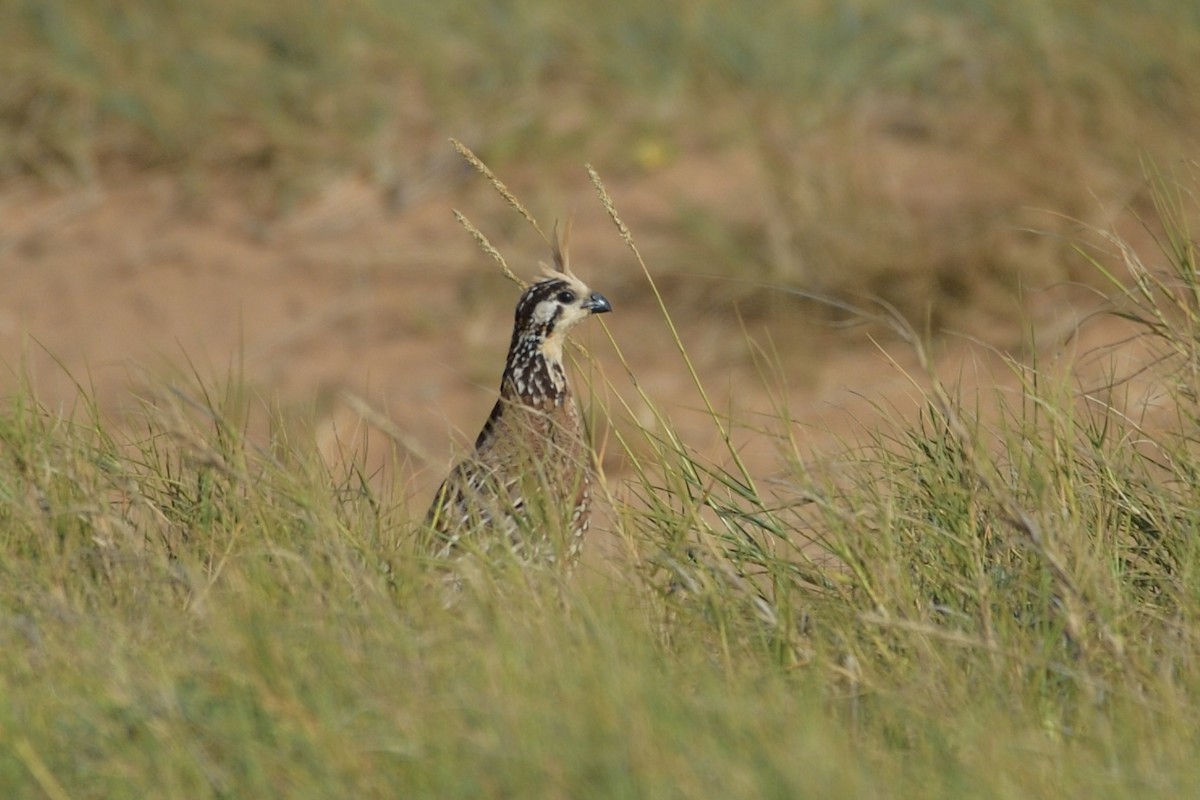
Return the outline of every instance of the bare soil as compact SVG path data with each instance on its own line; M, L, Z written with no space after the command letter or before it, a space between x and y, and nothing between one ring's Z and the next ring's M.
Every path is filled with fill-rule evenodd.
M186 382L189 370L216 382L239 373L251 388L288 412L310 420L317 443L331 456L375 426L370 460L382 463L394 440L415 506L422 506L453 456L468 444L491 406L510 332L511 309L519 291L457 225L450 210L459 207L487 233L517 271L531 277L548 254L540 238L477 177L452 170L403 202L365 181L346 177L287 214L264 214L250 198L246 178L212 178L201 193L172 176L140 174L62 191L15 182L0 188L0 362L0 391L11 392L24 371L46 405L71 405L78 398L75 382L89 388L105 412L120 420L157 381ZM880 329L840 329L810 318L811 305L783 299L741 308L697 265L661 276L668 308L716 406L735 420L737 444L754 470L765 476L778 467L774 443L755 431L778 428L783 406L805 441L828 448L853 424L871 425L882 407L900 418L916 412L913 356ZM574 209L573 263L578 274L611 298L616 313L586 325L579 338L620 393L636 397L599 323L606 325L646 393L665 409L691 446L719 461L727 458L637 263L613 228L582 171L559 184L561 196L535 189L523 195L548 230L553 218ZM1076 337L1076 325L1099 301L1090 291L1066 288L1029 297L1026 314L985 339L996 351L953 337L944 339L938 359L944 374L966 388L1016 384L1000 355L1022 356L1029 325L1038 331L1041 354L1069 358L1127 333L1118 323L1099 321ZM663 173L617 175L607 185L652 270L679 251L670 228L673 191L690 191L715 214L752 216L759 201L736 156L732 162L682 165ZM622 466L611 445L603 450L609 476L620 475ZM938 209L927 183L914 201ZM650 411L635 403L634 415L651 424Z

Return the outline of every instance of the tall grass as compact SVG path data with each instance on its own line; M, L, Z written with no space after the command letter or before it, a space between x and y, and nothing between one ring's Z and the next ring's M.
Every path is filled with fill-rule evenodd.
M973 401L943 385L932 369L915 384L924 400L918 419L902 420L880 408L885 425L860 431L853 444L831 459L818 460L799 443L786 419L780 419L779 446L791 469L784 479L758 486L740 470L703 462L677 439L645 433L657 458L638 481L657 487L625 509L640 555L659 570L650 575L676 613L703 627L727 660L754 648L786 665L823 666L827 691L841 686L852 727L911 754L946 760L934 771L943 791L1055 794L1054 780L1091 791L1182 791L1189 782L1170 777L1196 745L1196 726L1180 713L1197 687L1197 529L1196 500L1195 244L1186 227L1196 205L1194 177L1158 183L1156 205L1165 231L1158 263L1150 267L1116 237L1107 238L1136 280L1127 290L1113 277L1114 313L1137 324L1141 367L1132 375L1081 375L1011 361L1021 391ZM1082 784L1061 765L1106 764L1097 784ZM898 335L920 350L923 344L901 318L890 316ZM1172 743L1155 744L1155 729L1176 731ZM1048 753L1058 752L1040 766L1025 750ZM1157 764L1148 775L1133 776L1148 757ZM1129 395L1152 398L1153 403L1123 401ZM917 797L930 787L905 785Z
M946 3L836 2L613 2L583 9L534 0L503 3L289 2L129 3L47 0L0 4L0 180L29 176L49 186L121 182L132 176L170 174L183 184L189 210L224 191L257 215L285 215L335 181L353 177L377 190L380 201L397 210L462 177L444 145L447 136L460 137L526 189L584 157L627 182L664 174L667 180L646 184L671 246L656 265L661 271L733 277L707 290L717 302L742 301L744 311L793 307L760 286L783 283L821 292L881 296L909 316L1009 344L1022 338L1010 325L1019 292L1096 276L1065 244L1075 234L1068 219L1103 228L1128 205L1147 212L1139 158L1170 164L1194 150L1200 123L1200 22L1194 4L1162 0L1092 3L1081 0Z
M783 413L772 436L789 468L770 482L697 456L661 416L653 429L622 421L619 396L608 412L634 475L625 486L610 486L615 530L626 547L559 588L502 573L445 608L438 572L416 554L416 518L399 488L363 478L353 460L329 467L295 424L250 424L263 410L240 388L190 379L148 392L140 424L117 429L98 416L83 389L75 410L45 409L27 386L6 397L0 430L0 792L7 796L424 796L933 797L1190 796L1198 779L1195 705L1200 688L1197 469L1195 247L1176 210L1195 201L1195 180L1162 183L1162 222L1171 233L1159 264L1130 263L1139 279L1115 307L1145 329L1145 346L1164 357L1142 376L1170 400L1162 414L1117 407L1113 387L1076 386L1070 372L1014 363L1022 391L1000 397L992 415L927 375L919 419L886 418L857 432L845 450L817 459Z
M607 140L628 153L625 164L648 163L642 137L661 141L666 153L765 125L785 136L809 131L835 117L868 109L881 97L916 101L916 117L895 123L946 140L1014 134L1096 146L1111 143L1110 155L1135 153L1147 132L1193 127L1198 111L1194 64L1200 27L1195 8L1174 2L1041 2L902 5L879 2L777 4L667 3L650 7L625 0L602 8L570 9L546 2L404 4L375 0L330 5L282 3L95 3L66 0L6 4L0 12L0 66L7 77L0 94L0 177L16 172L89 174L111 160L148 164L213 163L262 168L291 178L321 165L375 171L403 168L404 153L436 146L449 134L473 137L493 162L528 149L544 160L555 151L599 150Z

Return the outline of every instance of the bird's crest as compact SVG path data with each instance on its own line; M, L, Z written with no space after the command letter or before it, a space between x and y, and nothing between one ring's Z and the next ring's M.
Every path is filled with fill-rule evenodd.
M572 217L568 217L561 236L559 233L557 220L554 225L552 247L553 268L541 263L542 272L548 277L555 278L564 275L569 278L577 280L570 268L569 259L569 247L572 222Z

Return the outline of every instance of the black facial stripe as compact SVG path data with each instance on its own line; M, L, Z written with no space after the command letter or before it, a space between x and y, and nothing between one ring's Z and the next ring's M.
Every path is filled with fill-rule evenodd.
M524 293L517 304L515 315L516 326L521 329L528 328L538 304L547 300L556 301L558 294L565 290L575 291L568 282L560 279L547 279L531 285ZM562 307L557 307L548 329L552 327Z
M535 306L537 302L555 297L558 293L566 289L570 289L570 285L565 281L561 279L547 279L538 282L530 286L525 293L525 298L532 302Z

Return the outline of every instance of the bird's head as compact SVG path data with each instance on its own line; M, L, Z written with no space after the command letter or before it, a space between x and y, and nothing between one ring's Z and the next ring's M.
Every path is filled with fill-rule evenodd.
M553 361L561 360L563 344L569 331L589 315L611 312L611 304L602 294L593 291L577 278L567 275L540 280L526 290L518 303L515 317L514 340L526 341L542 355Z
M530 285L522 295L516 307L513 342L514 350L523 343L528 352L519 355L533 355L533 350L553 362L561 362L562 350L568 331L590 315L610 312L612 308L608 299L598 292L594 292L570 270L567 254L569 225L562 238L556 236L553 248L554 268L543 267L546 277Z

